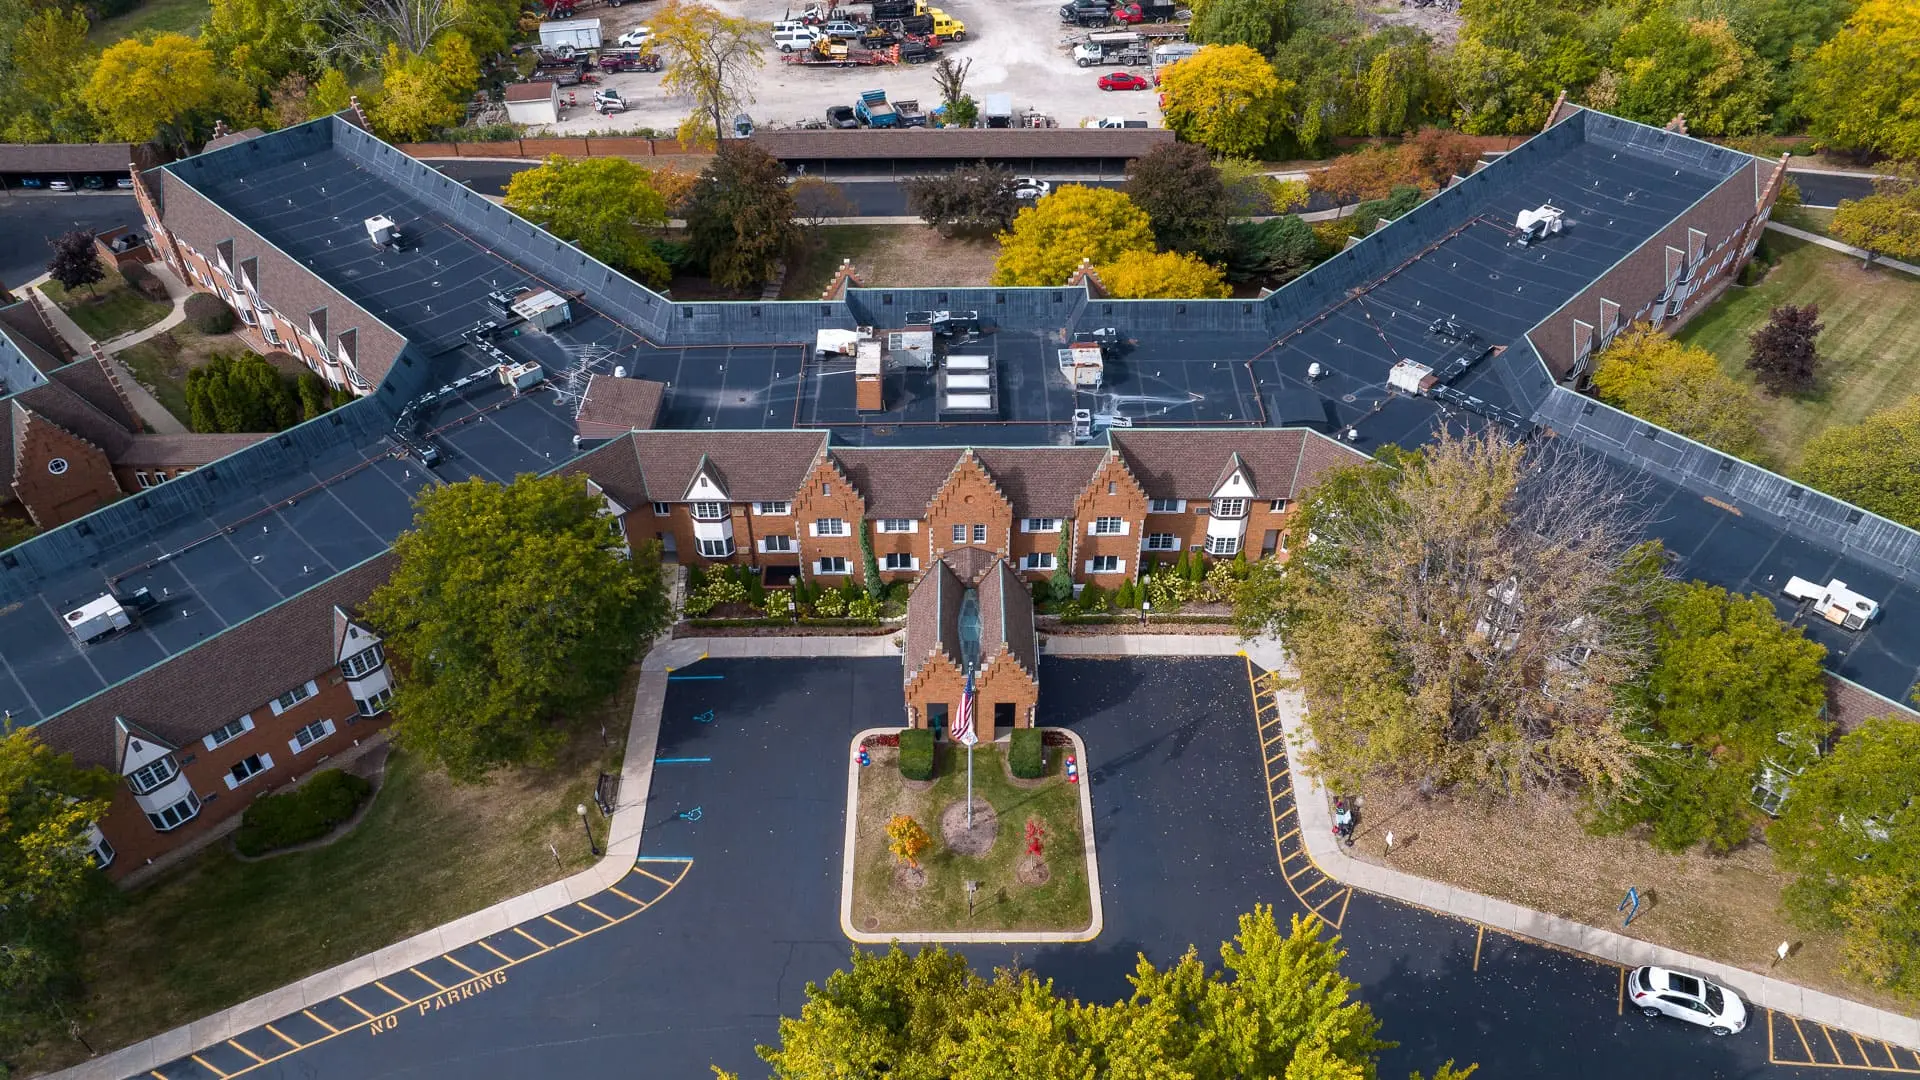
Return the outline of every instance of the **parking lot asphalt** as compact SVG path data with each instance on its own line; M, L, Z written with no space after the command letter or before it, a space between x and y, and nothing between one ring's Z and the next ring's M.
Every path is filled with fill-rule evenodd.
M418 972L422 985L371 986L333 1002L235 1039L236 1045L156 1069L164 1080L234 1077L374 1078L699 1077L712 1065L763 1076L752 1045L776 1038L778 1017L798 1013L806 984L844 965L850 948L837 927L846 756L853 732L898 721L902 704L897 660L707 660L671 675L641 859L621 890L499 936L497 960L457 949L446 958L473 975L462 985L445 968ZM1341 924L1347 972L1401 1046L1383 1055L1383 1078L1451 1059L1480 1062L1485 1077L1834 1077L1920 1072L1920 1059L1760 1011L1744 1033L1724 1039L1626 1008L1619 967L1484 930L1477 925L1357 892L1326 905L1338 884L1313 885L1317 869L1283 858L1292 787L1271 768L1242 659L1046 660L1041 670L1043 720L1072 726L1086 740L1106 921L1101 937L1084 945L965 948L977 968L1018 961L1086 1000L1120 998L1138 952L1165 964L1194 944L1210 962L1241 911L1266 901L1282 919L1318 903Z
M42 275L51 254L46 241L74 228L98 232L120 225L139 225L142 218L131 193L8 193L0 196L0 283L12 287Z

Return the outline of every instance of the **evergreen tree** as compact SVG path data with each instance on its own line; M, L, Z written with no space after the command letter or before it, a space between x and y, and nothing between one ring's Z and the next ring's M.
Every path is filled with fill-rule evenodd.
M1055 566L1049 583L1051 598L1055 603L1064 603L1072 598L1074 581L1071 566L1074 521L1062 520L1060 537L1055 558Z
M869 598L877 603L884 598L886 587L881 578L880 569L873 547L870 523L863 518L858 526L862 560L862 573L865 590Z

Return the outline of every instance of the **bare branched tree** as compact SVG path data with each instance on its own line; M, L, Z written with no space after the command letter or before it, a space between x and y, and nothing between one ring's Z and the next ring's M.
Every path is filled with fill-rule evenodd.
M816 176L803 176L793 181L789 187L796 209L795 221L811 230L816 230L833 220L858 216L858 208L846 190L840 185Z
M933 73L934 80L945 105L952 106L965 96L965 86L971 64L971 59L957 61L948 56L942 56L936 63Z
M1616 690L1641 676L1650 658L1652 609L1663 581L1658 547L1638 542L1645 520L1621 474L1594 456L1549 445L1523 446L1493 433L1443 437L1397 469L1377 465L1333 475L1316 490L1297 521L1292 563L1258 572L1242 601L1243 623L1280 631L1299 668L1322 768L1334 783L1351 787L1370 781L1428 791L1451 787L1510 797L1522 792L1624 780L1635 774L1637 755Z
M364 69L377 66L389 43L398 46L404 55L423 54L441 33L457 23L465 11L465 0L301 0L303 19L321 26L324 32L312 37L309 54L325 66L348 66Z
M753 77L763 61L765 25L725 14L704 4L673 0L653 20L658 46L669 58L662 82L667 91L692 98L695 112L681 125L679 136L683 144L705 143L725 136L731 117L753 101Z

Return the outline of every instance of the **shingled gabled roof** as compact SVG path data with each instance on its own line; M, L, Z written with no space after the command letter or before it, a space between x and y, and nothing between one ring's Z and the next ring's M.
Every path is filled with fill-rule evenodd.
M1110 440L1151 497L1205 501L1239 468L1258 499L1293 499L1329 468L1365 462L1368 457L1306 429L1248 429L1140 429L1111 431Z
M945 656L957 669L961 664L958 622L960 605L966 586L944 560L935 560L933 566L917 581L909 598L903 653L904 681L909 682L937 656Z
M630 434L642 474L646 501L682 501L704 462L724 476L728 497L732 501L790 501L802 486L809 470L824 450L827 436L824 432L770 431L645 431Z
M831 455L848 479L865 498L867 518L925 518L929 504L953 470L960 457L960 448L942 448L832 449Z
M1005 560L997 559L977 585L982 617L982 668L995 656L1003 652L1015 660L1026 674L1037 681L1038 645L1031 594L1012 567Z
M1101 447L1090 447L975 448L975 455L1018 511L1030 516L1065 518L1072 516L1074 505L1105 461L1106 451Z
M579 475L589 477L607 495L623 506L631 509L649 501L633 439L622 437L613 440L562 467L558 472L562 475Z

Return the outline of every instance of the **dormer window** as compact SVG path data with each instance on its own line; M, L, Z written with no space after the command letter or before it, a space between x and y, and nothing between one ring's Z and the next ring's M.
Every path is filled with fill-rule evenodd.
M1244 498L1218 498L1213 501L1212 508L1212 516L1218 518L1240 518L1246 516L1248 500Z
M178 774L178 766L170 754L155 760L127 775L126 780L131 791L138 795L148 794L170 781Z
M698 521L716 521L725 519L727 515L726 503L714 502L695 502L691 504L691 513L693 518Z

